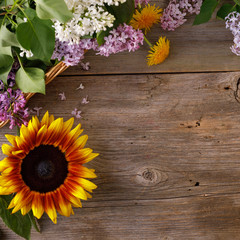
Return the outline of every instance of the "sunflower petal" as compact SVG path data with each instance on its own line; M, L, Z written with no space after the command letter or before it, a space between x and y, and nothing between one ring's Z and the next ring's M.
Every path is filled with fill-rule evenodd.
M97 177L95 173L87 168L78 164L76 164L69 167L69 172L74 175L79 177L86 178L95 178Z
M43 125L39 130L36 137L36 147L40 145L47 131L47 126L45 125Z
M49 124L49 112L47 111L44 115L41 121L41 126L45 125L48 126Z
M76 150L78 150L83 149L87 141L88 137L87 135L84 135L79 138L71 145L67 148L66 153L68 154Z
M64 198L61 194L59 190L59 188L56 192L56 194L53 194L53 197L55 201L56 204L57 202L59 207L58 211L59 211L61 215L69 217L71 214L72 210L71 203Z
M51 193L46 193L44 197L44 209L45 211L48 215L51 220L56 224L57 222L57 216L55 206L52 198Z
M15 148L11 146L10 146L7 144L3 144L2 146L2 150L3 154L8 155L8 156L13 154L12 153L12 152Z
M32 208L33 214L36 218L40 219L44 212L44 207L42 198L40 193L35 192L34 195L32 203Z
M5 134L5 136L10 143L15 147L16 147L16 142L15 138L17 137L14 136L9 134Z
M21 207L21 211L22 215L26 215L31 209L31 203L27 205L22 208Z

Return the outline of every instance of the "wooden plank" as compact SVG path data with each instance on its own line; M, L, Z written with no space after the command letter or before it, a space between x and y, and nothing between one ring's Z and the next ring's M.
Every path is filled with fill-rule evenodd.
M95 239L237 239L240 233L239 226L240 193L239 189L240 163L239 159L240 149L240 106L238 98L239 72L225 73L128 75L110 76L91 76L59 77L47 86L47 96L35 95L28 104L31 109L35 106L42 107L41 117L44 111L48 110L57 117L63 117L67 119L71 116L71 112L75 107L82 111L83 119L75 121L81 123L89 137L88 146L100 153L100 157L87 165L95 169L98 177L94 182L99 186L93 194L93 199L83 203L83 209L76 209L76 215L69 218L60 217L57 225L52 224L48 218L44 217L40 222L42 229L42 234L33 233L33 239ZM19 239L0 223L1 234L0 239L7 240ZM0 143L6 142L4 134L14 132L5 127L1 130ZM90 103L82 106L81 101L88 94ZM67 101L60 101L58 94L64 91ZM85 90L75 90L81 82L85 86Z
M170 55L166 61L160 65L148 67L146 62L146 58L149 48L147 44L145 44L137 51L133 53L124 52L113 55L107 58L102 56L97 55L97 57L93 51L88 52L86 55L85 61L89 61L91 65L91 69L88 71L82 71L80 74L81 67L79 66L69 68L63 75L77 75L82 74L86 75L99 74L146 73L162 73L185 72L201 72L224 71L236 71L240 70L239 58L231 52L230 48L233 44L233 37L229 30L225 28L225 22L214 18L208 23L196 26L192 26L195 16L190 16L187 22L173 32L164 31L158 23L148 35L149 40L153 43L157 41L160 36L167 36L171 43ZM168 1L151 1L162 7L166 7Z

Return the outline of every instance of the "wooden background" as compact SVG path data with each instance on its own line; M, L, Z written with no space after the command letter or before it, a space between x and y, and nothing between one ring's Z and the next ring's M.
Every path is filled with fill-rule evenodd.
M82 111L82 120L76 120L75 124L81 122L85 133L89 135L88 146L100 153L99 157L86 166L95 168L98 176L94 181L98 186L93 195L93 199L83 203L83 209L75 209L75 215L69 218L58 216L58 225L54 225L46 215L39 221L42 231L41 235L33 229L32 240L66 240L90 239L97 240L146 239L177 240L196 239L213 240L240 239L240 81L240 58L232 54L229 48L232 44L233 37L229 31L225 29L224 22L213 19L209 23L192 27L193 17L189 17L188 22L174 32L165 32L156 26L149 35L149 40L156 41L159 35L166 35L171 42L171 52L169 58L160 66L148 67L145 60L148 49L147 44L135 53L121 53L107 58L96 56L91 52L86 53L86 61L91 61L91 68L89 72L82 71L79 66L70 68L47 86L47 95L35 95L28 104L29 108L42 107L41 117L47 109L57 117L70 118L72 109L77 108ZM0 222L0 240L21 239L10 231ZM4 133L16 133L5 126L0 132L0 143L5 143ZM60 101L58 95L65 91L67 101ZM82 106L81 101L88 94L90 103ZM81 83L85 86L85 90L75 90ZM160 6L166 6L166 2L161 2Z

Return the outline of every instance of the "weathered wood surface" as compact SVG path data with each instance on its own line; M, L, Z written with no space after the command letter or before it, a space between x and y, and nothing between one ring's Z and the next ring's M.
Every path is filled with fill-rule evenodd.
M89 137L88 145L101 155L87 165L96 169L98 178L94 181L98 186L93 195L93 199L83 203L83 209L75 209L75 215L69 218L59 217L57 226L53 224L45 215L40 221L43 234L39 234L33 230L32 235L33 240L57 239L61 240L96 239L104 240L121 239L159 239L163 240L182 239L212 239L239 239L240 227L240 106L238 100L238 87L240 72L230 72L226 73L164 74L89 76L61 76L47 86L47 96L35 95L28 104L30 108L42 106L41 117L47 109L57 117L63 116L65 120L71 117L71 112L75 107L83 111L81 123ZM0 239L5 240L21 239L0 223ZM1 143L5 142L4 133L13 133L5 126L1 131L0 138ZM67 101L60 101L58 94L64 90ZM82 106L81 101L88 94L90 103ZM84 90L75 90L81 82L85 86Z
M107 58L102 56L96 55L94 51L90 51L86 54L85 61L89 61L91 65L90 71L82 73L90 75L95 74L119 74L126 73L130 74L143 73L157 73L162 72L166 73L191 72L202 72L225 71L240 71L240 62L239 58L231 52L230 48L233 44L233 37L229 29L225 29L225 22L214 18L206 24L195 26L192 25L195 16L191 16L186 23L173 32L164 31L160 26L160 24L156 25L147 35L150 41L154 43L158 40L159 36L166 36L170 41L171 48L169 57L165 62L160 65L148 67L146 63L146 59L149 49L148 45L144 43L144 45L137 51L133 53L124 52L113 55ZM81 74L81 68L77 65L76 67L72 67L62 74L66 75L72 75ZM152 1L161 7L166 7L168 0L164 1Z

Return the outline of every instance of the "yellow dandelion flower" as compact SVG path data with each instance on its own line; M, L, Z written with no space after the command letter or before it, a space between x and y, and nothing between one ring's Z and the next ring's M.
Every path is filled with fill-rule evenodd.
M7 208L13 208L12 213L16 213L19 209L24 216L32 209L33 215L39 219L45 211L55 224L57 221L56 209L61 215L69 216L73 213L72 206L77 207L82 207L80 199L86 200L92 196L87 192L91 192L98 186L84 178L96 178L94 170L86 168L82 164L90 161L95 158L98 154L92 152L91 148L84 148L88 137L86 135L79 137L82 131L80 124L71 130L74 121L73 117L64 123L62 118L55 119L46 112L41 122L35 117L30 120L27 127L23 125L20 130L20 136L6 135L6 137L12 146L5 144L2 145L2 150L4 154L8 156L4 160L0 161L0 195L7 195L15 193L14 197Z
M155 7L155 5L152 6L149 4L143 8L140 13L137 9L136 12L133 16L132 20L130 21L130 25L135 29L145 29L145 34L152 26L152 25L159 22L162 15L162 9L158 7Z
M168 39L165 38L167 37L160 37L158 41L155 45L150 48L149 55L147 57L148 61L148 65L150 66L156 64L154 65L161 63L168 57L169 53L170 43Z

